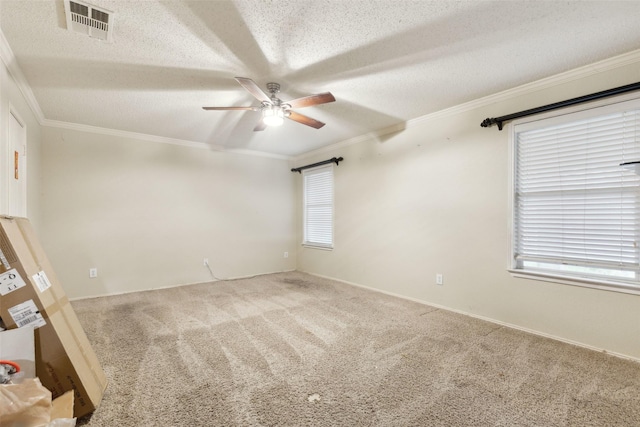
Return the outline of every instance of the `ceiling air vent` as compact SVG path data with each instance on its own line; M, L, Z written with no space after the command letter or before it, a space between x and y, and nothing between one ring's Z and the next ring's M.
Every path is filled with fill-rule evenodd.
M67 26L67 29L87 35L108 42L112 42L113 17L113 13L105 9L99 8L84 2L69 0L64 0Z

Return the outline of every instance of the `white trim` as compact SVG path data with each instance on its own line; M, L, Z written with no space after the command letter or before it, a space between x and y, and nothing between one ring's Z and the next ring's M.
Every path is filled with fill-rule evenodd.
M28 82L19 66L12 50L1 29L0 30L0 58L5 65L9 73L12 77L38 122L42 126L68 129L91 133L108 135L154 142L165 143L189 147L205 149L252 156L272 158L284 160L290 160L292 156L287 156L243 149L226 149L221 146L199 142L163 137L152 135L99 127L73 123L46 119Z
M513 277L595 289L636 295L640 295L640 287L637 282L631 283L585 276L557 273L549 271L541 271L518 267L515 257L516 236L514 231L516 210L515 203L516 195L515 170L517 161L516 154L516 134L531 128L550 126L554 124L580 120L588 117L604 115L622 110L625 106L631 108L637 108L637 104L640 99L640 92L635 91L568 107L520 118L509 122L506 128L509 138L508 153L509 163L508 192L508 219L509 257L507 265L507 269Z
M559 74L528 83L455 106L409 120L404 123L391 126L380 130L332 144L294 157L295 162L320 154L346 147L355 144L413 127L429 121L455 115L538 91L621 67L640 62L640 49L607 59ZM483 118L479 118L479 124Z
M531 334L551 339L579 347L608 354L622 359L629 360L640 363L640 357L636 357L616 352L611 351L561 337L509 323L461 310L455 309L437 304L391 292L367 286L352 282L310 272L301 271L311 275L335 281L349 285L414 302L419 303L424 305L467 316Z
M373 132L358 136L307 152L297 156L270 155L266 153L249 150L223 150L229 152L235 152L239 154L278 158L291 160L295 162L319 154L334 150L413 127L428 121L458 114L530 93L628 65L640 62L640 49L584 66L559 74L545 78L481 98L419 117ZM42 126L54 126L52 120L46 119L27 81L18 65L14 55L3 33L0 28L0 58L4 62L38 121ZM120 136L135 138L144 135L145 140L189 146L197 146L210 149L214 146L204 143L166 138L143 134L130 133L123 131L115 131ZM58 127L64 122L56 122ZM102 129L89 126L86 128Z
M328 251L331 251L335 248L332 246L324 246L317 244L305 243L301 243L301 245L303 248L310 249L316 249Z
M69 301L78 301L97 298L123 295L159 290L177 288L185 286L189 286L212 283L228 281L232 281L256 277L259 276L283 273L292 272L297 270L284 270L282 271L277 271L232 277L223 279L213 279L205 281L182 284L178 284L156 287L145 289L127 291L112 293L107 293L95 295L69 298Z
M303 240L301 244L305 247L309 248L329 250L333 250L335 243L335 168L334 164L328 164L302 170L302 205L303 212L302 219L303 231L302 229ZM309 193L307 183L307 176L312 175L325 174L325 172L330 172L331 190L331 239L330 243L316 242L307 240L309 227L307 203Z
M291 157L256 151L240 149L227 149L222 146L211 144L191 141L133 132L74 123L45 119L41 125L48 127L66 129L90 133L99 134L146 141L169 144L202 149L252 156L273 158L283 160L290 160Z
M16 148L12 145L16 142L11 139L10 131L11 127L10 121L12 116L14 118L22 130L21 133L23 147L22 147L24 159L21 170L18 175L22 177L19 190L21 196L21 205L19 209L20 215L14 211L11 213L9 207L13 206L15 199L15 195L12 190L11 177L8 177L7 199L7 211L13 215L21 216L28 217L28 185L27 181L28 177L28 132L26 123L18 111L10 101L9 103L9 115L7 118L7 130L5 136L7 140L7 153L10 164L13 157L11 154ZM10 167L6 170L9 172L14 169Z
M28 82L18 64L14 54L3 33L0 28L0 58L3 62L16 83L16 84L23 95L26 101L41 126L45 118L44 117L43 113Z
M9 114L13 115L13 116L17 121L20 125L22 127L26 129L26 123L24 119L23 119L21 115L11 102L9 102Z
M564 276L560 274L556 274L544 272L538 272L530 270L512 268L507 269L513 277L532 280L549 282L561 284L602 290L636 295L640 295L640 287L636 285L604 280L600 281L592 278L581 278L577 276Z
M558 117L558 120L564 120L560 117L572 114L611 106L610 108L615 110L617 104L634 101L640 99L640 91L634 91L629 93L617 95L562 108L516 119L508 123L511 127L510 143L514 143L515 131L515 127L527 129L531 126L536 127L535 123L539 121L552 119ZM603 112L608 110L599 110Z
M66 129L89 133L100 134L147 141L172 144L196 148L203 148L212 149L218 151L224 151L223 147L185 140L169 138L146 134L94 126L53 120L45 119L41 125L48 127Z
M508 144L508 157L509 161L508 170L508 181L507 185L508 195L507 199L508 215L507 222L508 249L507 269L511 269L515 267L515 250L514 252L515 242L514 228L515 222L515 207L514 203L515 199L515 179L514 181L515 171L516 154L515 145L515 138L514 123L509 121L503 129L508 132L509 141Z
M276 154L251 150L243 149L224 149L224 151L228 153L232 153L242 155L246 155L276 159L289 161L293 158L291 156Z

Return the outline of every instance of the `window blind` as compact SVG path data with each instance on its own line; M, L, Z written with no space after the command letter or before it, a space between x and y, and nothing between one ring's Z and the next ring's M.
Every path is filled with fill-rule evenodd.
M640 110L636 109L596 115L591 112L588 117L579 119L563 118L561 123L520 131L515 127L516 160L515 169L514 238L514 260L517 268L559 271L565 274L630 281L638 281L640 230L640 177L633 171L621 167L619 163L640 160Z
M313 246L327 247L330 248L333 246L333 165L320 167L303 171L304 201L304 239L303 244Z

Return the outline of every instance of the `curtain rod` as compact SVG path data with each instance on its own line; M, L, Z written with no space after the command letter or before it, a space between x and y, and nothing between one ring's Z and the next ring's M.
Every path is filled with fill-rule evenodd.
M291 169L292 172L296 172L301 173L302 170L311 168L327 164L334 163L338 165L340 161L343 161L343 157L338 157L340 158L333 157L333 158L323 161L312 164L307 165L296 168Z
M481 123L481 127L489 127L497 123L499 131L503 129L503 122L512 120L518 118L532 115L578 104L620 94L637 90L640 90L640 82L623 86L574 98L519 112L495 118L487 118Z

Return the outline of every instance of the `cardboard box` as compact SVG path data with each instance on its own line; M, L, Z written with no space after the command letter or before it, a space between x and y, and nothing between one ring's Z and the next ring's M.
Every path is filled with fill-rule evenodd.
M0 316L8 329L29 325L35 326L36 360L36 374L44 386L51 391L53 399L73 389L75 398L74 416L79 417L94 411L100 403L107 384L105 375L80 323L41 246L29 221L23 218L0 217Z

